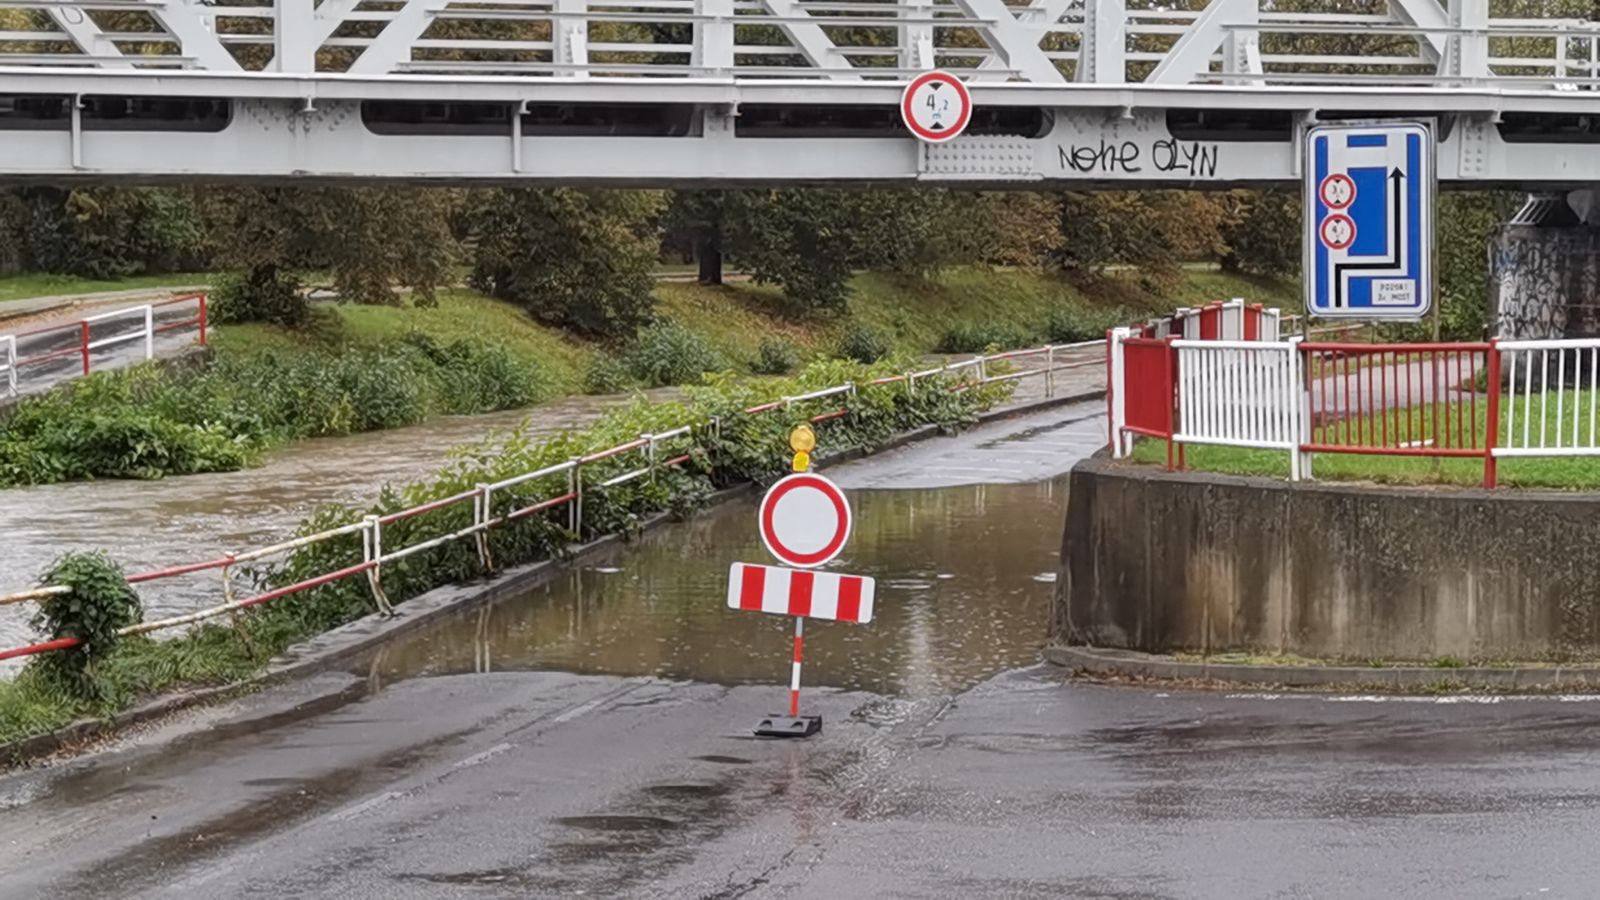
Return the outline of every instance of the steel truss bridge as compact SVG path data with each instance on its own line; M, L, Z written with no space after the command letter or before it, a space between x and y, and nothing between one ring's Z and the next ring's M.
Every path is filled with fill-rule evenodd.
M668 185L906 181L995 186L1157 184L1201 187L1289 181L1298 177L1297 134L1307 125L1332 119L1425 117L1438 123L1441 180L1559 190L1600 180L1600 27L1552 0L1128 0L615 0L0 0L0 178L15 180L391 180ZM900 126L897 104L904 82L935 66L966 76L977 108L967 134L945 145L923 146Z

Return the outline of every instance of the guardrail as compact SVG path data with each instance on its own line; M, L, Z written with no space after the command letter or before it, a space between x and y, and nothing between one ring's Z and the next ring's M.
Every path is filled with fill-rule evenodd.
M5 396L16 397L22 386L22 369L57 360L75 358L81 360L80 376L91 374L95 353L130 343L143 342L143 359L155 358L157 335L182 329L195 329L197 343L205 347L208 336L208 296L202 292L174 297L168 300L117 309L84 317L69 323L39 327L0 336L0 349L4 349L3 366ZM182 304L194 304L194 315L180 320L165 322L158 321L157 310ZM103 333L105 323L118 325L130 320L138 324L133 330L118 329L109 334ZM22 355L27 344L44 345L30 355Z
M1216 444L1290 452L1290 479L1310 478L1315 453L1482 459L1485 488L1498 485L1498 460L1505 458L1600 456L1600 339L1376 344L1308 341L1297 337L1281 342L1215 342L1132 338L1133 329L1117 329L1108 344L1108 379L1128 397L1110 404L1112 447L1115 457L1128 456L1135 435L1168 440L1168 467L1183 465L1186 444ZM1168 365L1159 344L1167 347L1174 364Z
M388 514L366 516L362 520L252 550L227 554L218 558L128 575L128 583L138 584L219 570L223 602L201 610L126 627L118 634L131 635L179 627L252 607L357 575L365 575L378 612L388 615L394 611L382 583L383 567L454 541L472 539L483 570L492 572L494 564L488 536L491 530L532 515L565 507L567 530L580 536L583 524L583 500L586 489L614 487L688 463L700 449L693 442L697 426L720 428L720 420L710 419L657 433L641 434L637 439L442 498ZM1104 346L1102 340L979 356L924 370L879 378L861 385L847 383L799 395L787 396L743 410L742 414L755 415L834 397L854 396L861 390L902 385L911 392L937 378L936 385L950 391L1035 377L1044 378L1046 396L1053 396L1056 372L1104 365L1101 359L1060 362L1060 353ZM241 599L235 598L234 575L238 565L284 555L302 547L359 534L362 542L362 561ZM472 524L415 544L397 547L385 543L385 526L470 503ZM0 661L77 646L75 638L63 638L0 651ZM0 597L0 607L68 592L69 588L46 586ZM1047 362L1040 368L990 375L991 364L1042 355ZM808 421L819 424L848 416L849 405L808 415ZM640 458L636 466L614 473L616 461L633 456ZM585 470L608 464L596 482L584 477ZM545 495L525 489L532 484L543 487Z

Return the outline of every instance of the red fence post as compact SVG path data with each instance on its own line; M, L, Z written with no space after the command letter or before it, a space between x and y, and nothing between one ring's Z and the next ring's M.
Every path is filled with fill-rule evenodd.
M1501 391L1501 360L1497 338L1490 341L1487 356L1488 399L1487 403L1484 448L1484 487L1493 488L1497 486L1497 460L1493 453L1498 433L1499 408Z
M198 295L198 325L199 331L198 342L201 347L206 346L207 342L208 312L208 295L203 292Z
M90 374L91 361L90 356L90 324L85 320L80 322L80 347L82 359L82 372L85 377Z
M1176 389L1175 364L1176 350L1169 338L1163 348L1163 379L1162 388L1166 406L1166 412L1164 420L1167 446L1167 470L1172 471L1174 467L1173 436L1175 432L1176 410Z

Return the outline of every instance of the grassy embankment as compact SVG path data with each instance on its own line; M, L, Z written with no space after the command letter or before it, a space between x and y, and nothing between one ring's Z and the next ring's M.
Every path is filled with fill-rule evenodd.
M28 273L0 278L0 303L49 296L65 296L94 293L202 285L210 283L217 276L207 273L176 273L148 276L136 276L123 279L100 280L53 274Z
M1235 294L1279 302L1291 293L1282 283L1255 284L1210 271L1188 271L1177 289L1156 299L1112 278L1085 289L1037 272L957 269L927 280L868 273L857 277L850 315L801 318L785 316L783 299L775 289L743 284L714 288L665 281L657 286L659 322L626 347L594 343L536 324L522 310L463 289L445 290L434 308L317 303L311 324L293 331L259 324L214 328L215 359L205 370L176 371L151 364L104 372L22 403L0 425L0 487L92 478L143 478L231 470L256 464L266 451L290 441L394 428L446 414L470 414L525 407L562 395L698 382L706 372L782 375L808 360L842 354L869 363L889 355L911 360L933 351L976 352L990 345L1019 346L1045 340L1064 342L1096 337L1110 324L1171 307Z
M1245 278L1214 271L1188 271L1175 291L1150 297L1130 283L1113 279L1084 288L1054 276L1024 271L956 269L926 280L870 272L856 277L850 315L833 319L797 320L784 316L778 290L746 283L712 287L666 281L657 285L658 314L693 331L734 368L743 369L757 354L764 338L777 338L792 344L804 357L832 354L850 328L863 326L881 335L895 353L914 356L936 351L952 332L981 325L1028 343L1045 339L1053 312L1068 311L1093 324L1120 308L1140 317L1206 301L1240 296L1274 305L1288 305L1298 300L1298 285L1287 281ZM516 356L539 363L551 384L563 391L581 391L587 370L598 354L616 352L535 324L520 309L465 289L443 291L437 309L322 305L309 332L297 333L266 326L229 326L218 329L218 346L229 352L305 352L308 348L374 345L419 329L438 340L477 339L502 344Z

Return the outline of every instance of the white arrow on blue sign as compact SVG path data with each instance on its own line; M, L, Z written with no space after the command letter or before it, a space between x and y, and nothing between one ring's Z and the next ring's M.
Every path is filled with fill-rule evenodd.
M1383 124L1315 126L1307 131L1305 149L1305 283L1307 312L1314 317L1419 320L1432 306L1433 285L1435 145L1431 129L1422 123L1388 123Z

